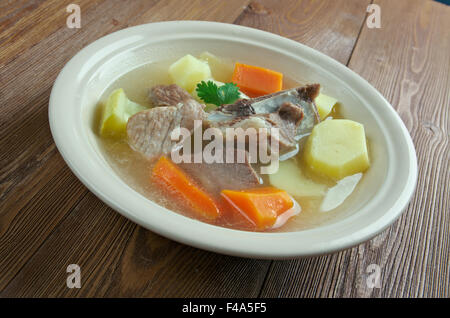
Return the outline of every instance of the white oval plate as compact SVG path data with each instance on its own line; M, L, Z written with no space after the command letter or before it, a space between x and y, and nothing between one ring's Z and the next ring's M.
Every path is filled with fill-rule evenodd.
M71 59L59 74L52 89L49 106L49 119L52 133L57 147L71 169L82 182L104 202L126 217L152 231L179 242L215 252L238 256L271 259L302 257L325 254L348 248L370 239L391 224L399 216L413 194L417 177L417 161L414 147L407 130L397 113L381 94L363 79L345 66L321 53L294 41L269 33L250 28L227 24L195 21L177 21L142 25L122 30L104 37L87 46ZM197 54L205 50L246 63L265 66L282 72L290 78L304 82L319 82L324 88L324 92L338 98L344 105L344 116L364 124L371 146L371 167L364 177L355 198L345 206L345 213L338 218L312 229L294 232L274 233L258 233L234 230L207 224L178 214L156 204L132 189L114 173L101 152L93 128L94 108L104 90L117 78L138 66L151 62L178 58L188 53Z

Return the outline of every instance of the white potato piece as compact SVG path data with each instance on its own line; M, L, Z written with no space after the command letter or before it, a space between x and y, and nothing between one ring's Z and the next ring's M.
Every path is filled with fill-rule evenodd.
M207 62L200 60L189 54L174 62L169 68L169 74L173 82L183 88L189 92L193 92L195 88L197 83L203 80L212 78L211 70Z
M337 103L337 99L334 98L321 93L316 97L315 102L321 120L324 120L331 112L333 108Z
M317 183L308 178L304 175L296 161L292 159L280 162L279 163L279 168L277 172L269 175L270 184L275 187L283 190L295 197L321 197L325 195L327 188L324 184Z
M112 92L109 96L103 110L100 122L100 127L99 131L101 136L112 136L121 137L126 134L126 126L129 118L136 113L145 110L147 108L131 101L127 97L123 89L119 88Z
M365 133L363 125L352 120L338 119L324 121L315 126L306 143L304 155L305 161L312 170L317 173L335 180L338 180L350 175L365 171L370 166Z
M199 58L207 62L210 67L212 74L213 78L219 81L224 82L230 82L233 74L235 65L231 60L226 59L218 57L211 53L206 51L200 54Z

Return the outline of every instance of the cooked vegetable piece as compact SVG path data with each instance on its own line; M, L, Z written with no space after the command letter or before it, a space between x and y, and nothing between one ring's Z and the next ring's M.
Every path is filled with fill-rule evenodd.
M112 92L108 98L103 110L100 122L100 132L101 136L111 136L120 137L126 135L126 126L129 118L136 113L147 109L145 107L133 102L128 99L123 89L121 88Z
M282 90L283 80L283 74L275 71L260 67L240 63L236 63L232 78L232 82L237 84L241 91L251 97L257 97L277 92Z
M295 197L321 197L325 195L327 188L324 184L317 183L306 177L295 160L291 159L285 161L279 162L279 167L277 172L269 175L270 184L275 187L287 191L291 195Z
M231 83L227 83L223 85L219 86L213 81L209 81L207 82L203 81L197 84L196 92L198 97L204 102L208 104L213 104L219 106L226 104L231 104L240 98L240 94L239 89L235 84Z
M328 96L324 94L320 94L316 97L315 102L321 120L324 120L331 112L333 108L337 103L337 101L335 98Z
M346 177L338 181L336 185L328 190L321 204L320 208L320 212L328 212L336 208L342 204L353 192L357 185L361 179L363 174L362 173L359 173Z
M266 229L271 227L275 224L277 217L292 208L294 205L292 198L288 195L286 191L274 188L275 187L267 187L263 188L259 188L239 191L231 190L224 190L221 192L223 197L237 209L241 213L245 216L260 230Z
M152 171L152 179L164 189L173 194L175 198L180 198L183 203L191 208L197 215L206 219L213 220L219 217L220 213L219 209L214 199L197 185L188 175L169 159L163 156L162 156L155 165Z
M219 81L224 82L230 82L234 69L234 63L226 59L221 58L214 55L208 52L204 52L198 57L202 60L207 62L210 67L212 74L213 78Z
M317 173L336 180L364 171L369 167L369 160L364 129L362 124L350 120L338 119L336 120L326 120L315 126L306 143L304 156L306 162L313 171Z
M197 83L203 80L208 79L212 77L211 71L209 66L206 62L196 58L189 54L174 62L169 68L169 74L174 83L178 85L183 88L189 92L192 92L195 88Z

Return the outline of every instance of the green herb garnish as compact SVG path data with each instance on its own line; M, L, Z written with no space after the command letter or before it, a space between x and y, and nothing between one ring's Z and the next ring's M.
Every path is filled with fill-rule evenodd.
M219 87L212 81L207 82L203 81L197 85L196 90L198 97L208 104L213 104L219 106L226 104L231 104L240 98L240 94L239 89L236 84L232 83L227 83Z

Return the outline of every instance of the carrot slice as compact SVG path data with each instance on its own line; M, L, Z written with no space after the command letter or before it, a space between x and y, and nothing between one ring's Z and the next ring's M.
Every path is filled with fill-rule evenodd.
M241 91L250 97L257 97L277 92L282 90L283 78L283 74L269 69L240 63L236 63L232 78L232 82L237 84Z
M237 191L233 190L222 190L221 195L227 200L240 212L246 216L258 229L266 229L271 227L275 224L277 217L292 208L295 205L292 199L285 191L272 187L264 187L266 188L261 188Z
M213 220L219 217L220 213L219 209L214 199L204 191L183 171L169 159L163 156L162 156L155 165L152 171L152 179L164 189L180 198L182 202L192 208L193 211L201 217L211 220Z

